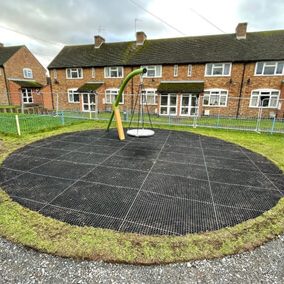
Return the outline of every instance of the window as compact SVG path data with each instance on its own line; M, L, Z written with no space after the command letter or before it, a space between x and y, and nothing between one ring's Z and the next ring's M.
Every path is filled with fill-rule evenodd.
M115 102L116 98L118 95L119 89L107 89L105 92L105 103L107 104L111 104ZM121 99L119 103L122 104L124 103L124 96L123 93Z
M73 89L68 89L68 102L71 103L79 103L80 101L80 96L78 92L77 94L77 89L75 88L71 88Z
M29 78L29 79L33 78L33 73L31 69L29 68L24 68L23 70L23 74L24 78Z
M123 76L123 67L106 67L104 68L105 78L122 78Z
M267 90L262 89L264 90L259 89L261 90L253 90L251 95L250 102L250 107L254 107L259 108L257 107L272 108L277 108L278 106L279 97L280 91L271 89L272 90L267 89Z
M205 73L206 76L230 76L231 70L231 63L208 63L210 64L206 64Z
M192 74L192 66L190 63L188 66L188 72L187 76L191 76Z
M204 93L203 102L203 106L218 106L225 107L227 104L228 91L226 90L216 89L212 89L210 90L205 90Z
M94 66L91 71L91 77L94 78L95 78L95 72L96 74Z
M143 77L149 78L158 77L162 77L162 65L153 65L151 66L142 66L142 68L146 68L147 70L147 71L144 75L143 73Z
M198 111L198 98L196 95L190 94L183 94L181 95L180 108L180 115L183 116L189 116L196 115Z
M57 70L55 69L53 69L53 75L54 79L57 79Z
M82 79L83 77L83 72L82 68L67 68L66 71L66 78L69 79Z
M280 61L278 62L257 62L255 69L255 75L283 75L284 73L284 61Z
M149 105L153 105L157 104L156 99L157 95L156 93L156 89L145 89L142 91L143 97L143 103Z
M25 104L29 104L33 103L32 89L24 88L22 90L22 103Z
M178 76L178 65L174 65L174 72L173 76L176 77Z
M160 111L160 115L173 115L173 116L177 115L177 95L175 94L169 94L167 95L161 95Z

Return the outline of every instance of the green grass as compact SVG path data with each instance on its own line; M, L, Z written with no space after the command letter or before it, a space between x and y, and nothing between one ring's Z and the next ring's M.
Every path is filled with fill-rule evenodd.
M198 128L199 127L229 128L242 130L255 130L257 126L257 118L249 118L241 119L243 118L225 117L212 116L208 117L206 116L198 117L195 121L194 117L177 117L161 116L151 115L151 120L153 124L178 125L186 125L191 126L196 123ZM258 127L263 131L270 131L273 127L275 131L282 131L284 134L284 120L277 120L273 123L273 119L263 118L260 123ZM98 113L98 119L107 120L110 118L110 113ZM138 118L137 113L133 117L133 125L135 125ZM132 115L128 114L128 121L130 121ZM149 120L146 114L145 119L147 123ZM124 115L122 112L121 115L122 119L124 119Z
M69 125L82 122L82 121L91 119L93 120L108 121L111 114L110 112L105 112L97 114L92 113L90 118L90 113L84 112L79 112L65 111L63 117L60 115L53 115L19 114L19 121L22 134L35 133L39 131L44 131L59 128L65 125ZM192 126L196 124L198 128L203 127L223 128L245 130L256 130L257 122L256 118L239 119L224 117L205 117L207 116L200 117L196 120L192 117L181 117L179 118L163 116L158 116L152 115L151 118L153 125L181 125ZM0 133L12 134L17 135L17 132L15 118L15 114L11 113L0 113L0 118L1 122L0 127ZM260 131L271 131L272 127L276 131L284 133L284 120L276 120L274 124L273 119L262 119L258 126ZM132 126L137 125L137 115L134 114ZM131 118L130 114L125 118L129 121L124 123L128 125ZM125 116L122 112L121 116L124 120ZM149 121L146 115L145 122Z
M16 243L20 243L40 251L66 257L72 257L78 259L103 260L109 262L116 262L140 264L150 264L180 262L198 259L209 259L237 253L250 250L276 237L284 231L284 198L281 199L275 207L256 218L234 226L215 231L196 234L189 234L185 236L146 236L135 234L117 232L105 229L73 226L41 215L21 206L17 203L12 201L4 191L0 189L0 235ZM236 143L253 150L267 157L284 170L284 136L219 130L207 129L189 129L193 132L215 137ZM94 128L105 128L107 123L95 123L90 121L78 125L74 125L43 133L38 133L33 135L27 134L22 138L0 135L0 162L4 160L11 152L29 143L49 136L71 131L79 131ZM188 131L188 127L175 127L169 129Z
M7 105L0 105L0 109L14 109L19 108L19 106Z
M59 115L48 115L26 114L18 114L21 133L22 135L34 133L41 131L46 131L54 129L60 128L66 125L70 125L80 123L84 120L74 117L63 117ZM16 125L15 114L11 113L0 113L0 118L1 122L0 127L0 133L17 135L17 129Z

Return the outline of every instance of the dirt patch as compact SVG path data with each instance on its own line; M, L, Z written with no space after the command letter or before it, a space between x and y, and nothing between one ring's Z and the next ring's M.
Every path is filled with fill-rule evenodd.
M3 139L2 141L0 138L0 154L2 154L6 152L7 150L7 149L4 145Z

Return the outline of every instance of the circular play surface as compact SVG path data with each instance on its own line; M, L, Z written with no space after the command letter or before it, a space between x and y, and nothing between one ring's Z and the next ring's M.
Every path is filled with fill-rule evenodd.
M33 143L11 154L4 162L0 169L0 185L14 200L25 206L42 214L74 225L106 228L126 232L150 234L183 235L189 233L214 230L224 227L234 225L257 216L274 206L284 193L282 172L273 164L263 157L236 145L216 139L185 132L162 130L156 129L154 136L147 138L126 137L125 141L118 141L116 131L95 130L64 134Z

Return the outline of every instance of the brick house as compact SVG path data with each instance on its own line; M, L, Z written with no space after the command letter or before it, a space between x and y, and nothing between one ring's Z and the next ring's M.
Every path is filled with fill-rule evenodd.
M239 23L234 34L229 34L148 40L144 32L137 32L136 41L108 43L100 36L95 36L94 44L85 45L65 46L48 67L51 77L52 91L60 109L84 111L101 111L110 110L122 80L131 71L142 66L146 66L148 71L143 77L143 86L146 99L151 111L159 115L188 116L197 115L257 116L260 108L265 116L283 117L284 113L284 83L284 30L247 33L247 23ZM127 86L121 104L122 109L129 109L133 107L134 98L139 89L140 79L137 75Z
M24 105L25 107L34 106L39 106L48 109L52 109L53 107L50 86L47 82L46 70L29 50L26 46L5 46L0 43L0 105L11 105L20 106Z

